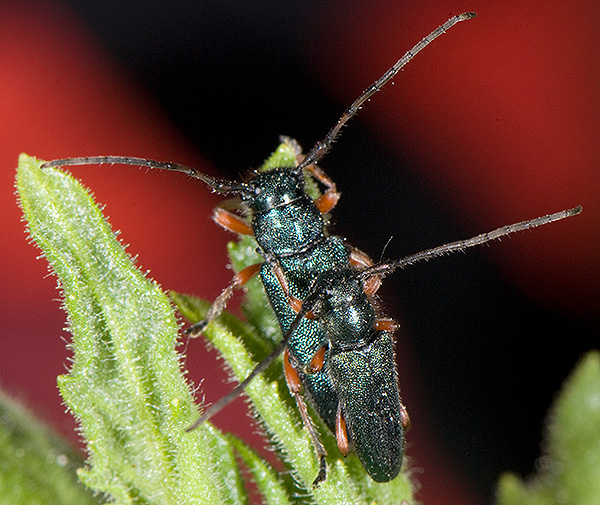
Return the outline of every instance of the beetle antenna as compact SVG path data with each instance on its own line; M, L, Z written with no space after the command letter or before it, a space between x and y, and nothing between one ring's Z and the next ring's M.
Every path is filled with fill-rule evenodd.
M398 269L402 269L421 261L430 259L463 250L492 241L513 233L537 227L580 214L582 211L582 206L580 206L570 209L509 225L504 226L492 231L478 235L474 237L445 244L434 248L428 249L395 261L380 263L365 269L360 272L360 277L367 278L374 275L384 276Z
M308 166L319 161L328 152L339 135L342 128L360 109L369 98L377 92L387 83L409 62L414 58L414 56L439 36L443 34L460 21L468 20L476 16L476 12L466 12L453 17L437 28L419 42L410 50L406 53L376 81L359 96L346 110L331 130L327 133L326 137L315 145L298 166L298 172L304 169Z
M167 170L181 172L186 174L205 183L216 192L223 194L236 193L242 192L247 187L242 183L221 179L217 179L202 173L195 169L178 163L170 162L164 162L136 157L114 156L92 156L90 157L79 157L59 159L43 163L40 168L61 167L100 164L112 164L131 165L155 169Z

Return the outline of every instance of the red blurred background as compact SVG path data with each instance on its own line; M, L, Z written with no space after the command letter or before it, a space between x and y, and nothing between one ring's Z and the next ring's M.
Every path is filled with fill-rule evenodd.
M124 1L48 2L4 2L0 7L0 110L3 237L1 241L3 297L0 384L68 435L74 425L61 404L54 379L67 368L65 319L54 280L38 250L27 242L13 187L17 157L20 151L46 159L95 154L124 154L176 161L231 178L261 162L276 146L279 133L294 136L307 148L320 139L352 99L422 37L453 14L474 9L479 17L457 26L425 50L355 118L323 165L344 193L335 214L334 231L373 256L394 258L516 221L582 204L581 216L468 253L418 266L387 279L382 293L389 313L402 323L397 350L403 394L413 422L407 449L423 487L420 497L427 503L484 503L501 471L530 472L538 451L542 418L561 382L583 351L598 345L600 279L599 130L600 51L598 2L501 2L399 1L353 2L264 2L259 5L213 1L183 5L144 5ZM86 167L73 170L92 190L142 268L167 288L214 298L229 281L224 245L231 236L215 227L208 215L218 199L199 184L173 173L146 173L131 167ZM208 401L213 401L230 388L211 354L196 340L186 348L192 380L202 383ZM261 444L241 404L216 419L217 424Z

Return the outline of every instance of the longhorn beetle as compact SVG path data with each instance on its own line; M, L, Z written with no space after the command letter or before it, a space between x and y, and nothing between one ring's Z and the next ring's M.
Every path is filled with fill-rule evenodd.
M295 152L297 160L295 166L279 167L253 174L247 181L239 182L216 179L180 164L131 157L101 156L55 160L42 165L47 167L110 163L128 164L183 172L204 182L217 193L238 195L251 219L250 223L220 206L214 210L213 219L224 228L240 234L253 235L264 260L263 264L251 265L238 273L209 309L205 320L188 328L187 333L196 336L213 319L220 314L236 289L241 287L258 272L284 336L272 353L255 368L252 373L226 396L206 410L189 430L208 419L239 395L251 380L283 352L285 376L319 459L320 469L312 486L316 486L326 478L326 453L313 426L301 393L302 388L317 412L336 436L339 449L345 455L353 446L365 469L375 481L384 482L396 478L402 463L405 430L409 424L408 415L400 399L395 366L392 335L397 325L377 312L373 299L383 277L395 270L419 261L484 243L511 233L556 221L579 213L580 207L501 228L492 232L424 251L400 260L375 264L363 253L349 246L342 238L327 235L325 216L334 208L340 196L335 184L316 164L329 150L347 121L354 116L365 102L382 87L422 49L457 23L474 17L475 13L464 13L450 19L419 42L355 100L325 137L303 157L299 148L293 140L283 137L284 143ZM306 178L318 181L326 191L313 201L305 189Z

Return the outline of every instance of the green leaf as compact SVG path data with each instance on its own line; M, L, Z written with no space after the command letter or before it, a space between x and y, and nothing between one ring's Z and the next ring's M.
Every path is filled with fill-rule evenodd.
M52 433L34 418L33 414L0 391L0 504L13 505L96 505L101 502L78 481L75 472L76 468L82 464L82 458L64 440Z
M537 463L538 473L526 482L513 474L506 474L501 477L497 493L499 505L548 505L552 504L597 505L600 499L600 352L594 351L585 356L565 384L549 415L543 453Z
M268 464L253 450L237 438L231 436L231 442L251 473L258 489L263 497L265 502L280 505L287 505L292 503L289 496L289 488L282 481L281 477L274 471L272 467Z
M265 160L263 164L259 169L259 171L263 172L282 167L293 167L297 165L297 155L294 148L293 140L288 138L282 138L283 141L271 155ZM301 147L295 146L299 149Z
M105 494L118 503L176 504L221 503L239 503L230 498L231 472L238 473L233 458L228 465L221 459L223 440L213 427L206 425L189 434L184 429L197 417L198 411L181 369L181 357L176 351L178 325L168 298L157 285L141 274L116 238L89 194L70 176L58 170L40 170L35 160L22 154L17 179L17 188L32 239L39 245L59 280L73 340L73 364L69 374L59 377L59 387L65 401L79 422L88 450L87 467L79 472L80 478L90 487Z

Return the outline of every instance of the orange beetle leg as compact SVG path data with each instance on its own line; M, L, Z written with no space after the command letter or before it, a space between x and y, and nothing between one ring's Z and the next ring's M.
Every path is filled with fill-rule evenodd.
M398 329L400 325L393 320L388 318L382 318L376 320L375 325L375 329L378 331L383 331L394 332Z
M312 374L319 372L322 368L324 364L327 347L323 346L316 352L312 358L308 367L307 368L307 373Z
M406 408L402 403L400 403L401 411L401 418L402 426L405 431L409 429L411 425L410 417Z
M217 206L213 211L213 220L222 227L232 232L244 235L253 235L253 230L249 224L236 215Z
M346 425L343 415L341 407L339 407L336 418L336 436L337 444L341 454L346 457L349 451L349 443Z

